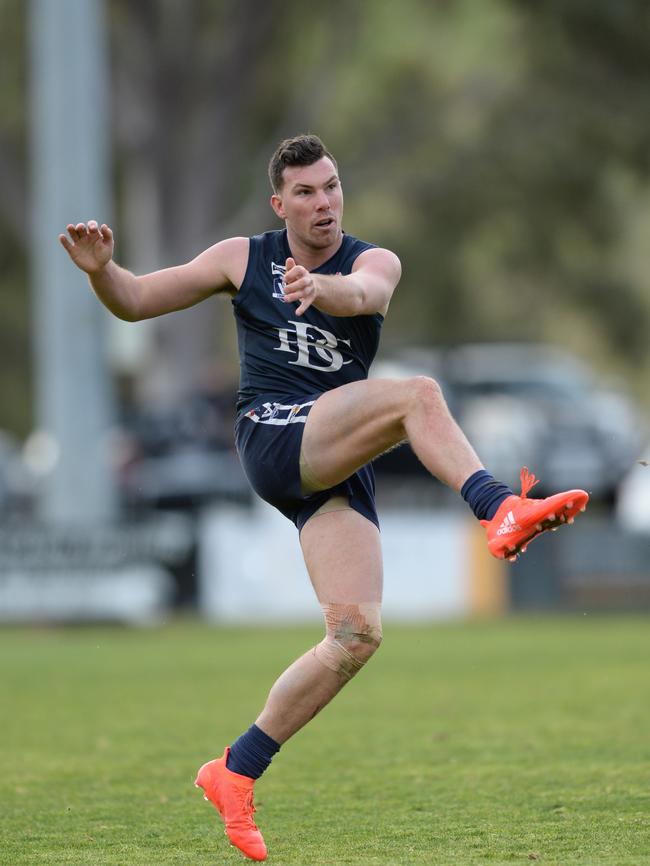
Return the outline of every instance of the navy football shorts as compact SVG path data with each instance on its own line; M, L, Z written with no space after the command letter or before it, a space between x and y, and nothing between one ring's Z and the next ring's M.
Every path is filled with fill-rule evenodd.
M343 496L348 498L351 507L379 527L375 503L374 473L371 464L366 465L340 484L326 490L305 494L302 489L300 470L300 451L305 422L312 406L321 394L317 393L296 399L295 403L290 403L284 398L273 399L273 395L263 395L263 402L242 412L235 423L235 444L245 473L255 492L293 521L300 531L309 518L332 496Z

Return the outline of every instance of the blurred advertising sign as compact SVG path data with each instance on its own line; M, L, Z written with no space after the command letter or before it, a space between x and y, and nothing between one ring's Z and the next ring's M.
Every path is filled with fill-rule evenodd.
M0 528L0 622L58 621L115 621L137 623L155 622L169 609L174 600L176 573L194 554L194 529L191 519L179 514L164 514L127 524L86 527L42 526L19 521Z

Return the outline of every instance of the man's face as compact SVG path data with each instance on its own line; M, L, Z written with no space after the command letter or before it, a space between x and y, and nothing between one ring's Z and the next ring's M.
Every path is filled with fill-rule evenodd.
M343 195L336 169L328 156L321 159L309 166L286 167L283 173L283 188L271 198L271 205L278 216L286 222L288 231L304 244L315 249L323 249L339 242L341 234L341 223L343 208Z

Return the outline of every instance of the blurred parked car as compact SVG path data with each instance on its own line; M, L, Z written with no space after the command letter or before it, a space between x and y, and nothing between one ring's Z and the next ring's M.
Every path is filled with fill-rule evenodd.
M634 461L647 434L646 423L628 396L599 382L590 368L573 355L548 345L495 343L466 345L443 351L416 349L405 350L392 358L389 364L400 364L406 376L414 371L433 376L440 381L452 411L488 469L496 476L517 488L519 468L526 464L541 480L534 493L541 496L566 487L580 487L588 490L594 499L613 501L622 477ZM383 375L384 361L374 368L374 375Z
M619 489L616 513L617 521L624 530L650 534L650 447L646 447L644 453L635 462L624 477Z
M120 449L122 453L119 470L120 487L126 503L134 507L193 508L215 500L249 500L250 491L233 446L234 395L196 391L180 403L139 409L133 412L124 425Z

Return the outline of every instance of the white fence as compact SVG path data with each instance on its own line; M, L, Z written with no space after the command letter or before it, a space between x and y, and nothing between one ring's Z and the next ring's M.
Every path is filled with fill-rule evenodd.
M252 510L232 507L215 508L204 513L199 530L199 606L204 616L212 621L226 623L302 621L322 617L303 562L296 529L286 518L260 500ZM506 604L503 571L500 563L491 566L475 521L461 513L414 509L384 512L380 515L385 577L383 614L386 619L413 620L438 619L501 611Z

